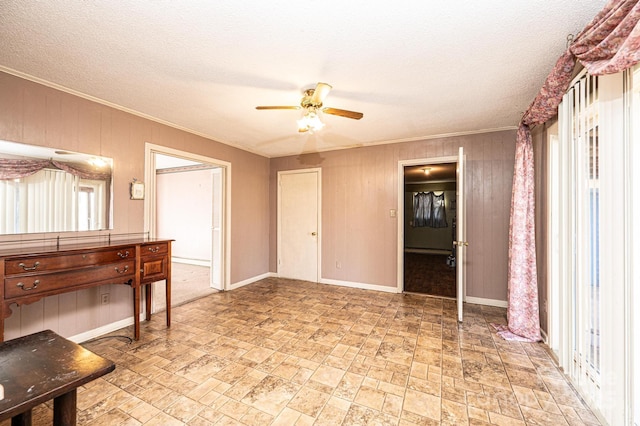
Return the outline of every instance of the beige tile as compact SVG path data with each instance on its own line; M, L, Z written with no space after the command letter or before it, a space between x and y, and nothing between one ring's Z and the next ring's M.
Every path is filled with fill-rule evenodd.
M147 422L144 424L150 426L179 426L185 424L179 420L172 417L164 413L159 413Z
M314 373L312 374L311 379L320 383L324 384L328 386L335 387L339 384L345 374L345 371L340 369L324 365L320 365Z
M138 421L143 424L145 424L151 419L161 412L160 410L150 404L140 400L140 403L134 407L133 407L127 412L130 416Z
M516 419L493 412L489 412L489 416L491 424L494 424L500 426L525 426L525 422L522 420Z
M259 384L262 380L266 374L260 372L260 376L256 377L255 375L248 374L242 377L236 382L232 385L231 385L229 389L224 392L225 395L237 401L241 400ZM253 371L257 373L254 369Z
M334 395L341 398L352 401L356 397L357 392L364 380L364 376L353 373L347 372L345 374L334 392Z
M246 414L241 417L241 421L243 425L254 426L261 426L270 424L273 420L273 416L256 409L250 408Z
M402 397L403 396L406 389L406 386L395 385L396 384L384 382L379 382L377 388L377 389L382 391L388 394L390 394Z
M488 423L489 421L489 416L487 411L477 408L469 406L467 406L467 410L468 416L470 420L476 420Z
M467 424L469 420L467 412L467 405L459 403L444 399L442 399L441 412L441 421L443 425L458 425Z
M189 422L192 418L198 415L201 410L205 408L205 406L195 401L184 396L181 396L171 405L164 410L165 413L185 423Z
M440 421L441 417L441 398L425 393L408 389L406 393L403 409L410 412L436 420Z
M465 304L465 321L459 325L455 317L455 301L412 295L398 295L274 278L269 278L233 291L214 294L174 308L172 329L168 333L161 315L154 315L150 322L142 322L142 339L129 345L117 339L86 343L89 349L117 361L116 371L81 388L78 394L78 424L165 425L177 424L204 425L302 425L325 424L436 425L440 424L499 425L545 424L598 425L597 419L585 406L548 355L544 345L504 341L497 336L487 322L504 321L505 309ZM52 403L34 409L34 424L51 424ZM113 334L131 334L132 326Z
M424 380L411 377L408 383L408 389L414 390L427 393L436 396L441 396L441 383L428 380Z
M240 420L242 416L244 416L249 410L249 406L240 402L230 399L220 407L219 406L219 411L227 416L232 418L236 420Z
M524 419L527 424L536 425L547 425L551 424L556 425L568 425L567 421L565 420L564 416L556 414L549 413L544 411L531 408L524 406L521 409Z
M358 391L355 398L354 402L369 408L379 411L381 410L385 399L385 393L381 391L368 387L362 386Z
M301 413L295 410L285 407L275 419L272 423L273 426L288 426L296 424L296 423L301 416Z
M317 391L308 387L303 387L286 406L314 418L320 411L329 399L329 395Z
M318 426L323 425L332 426L341 424L347 413L347 411L332 405L326 404L319 414L313 424Z
M272 355L273 355L274 351L266 348L260 347L254 347L242 356L244 358L253 361L258 364L259 364L265 361Z
M353 404L348 411L343 422L343 425L368 425L391 426L395 426L398 422L397 418L384 413L382 413L372 409Z
M516 365L529 368L535 368L534 364L531 361L528 355L521 354L509 352L500 352L500 356L504 363Z
M536 395L532 389L519 386L515 385L512 385L512 388L516 397L517 401L520 406L525 406L531 408L540 410L542 408L536 396Z

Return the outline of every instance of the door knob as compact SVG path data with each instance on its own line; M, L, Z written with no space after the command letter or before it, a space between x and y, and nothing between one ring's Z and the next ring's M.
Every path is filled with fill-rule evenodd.
M312 232L311 234L312 236L316 236L317 234L317 232Z

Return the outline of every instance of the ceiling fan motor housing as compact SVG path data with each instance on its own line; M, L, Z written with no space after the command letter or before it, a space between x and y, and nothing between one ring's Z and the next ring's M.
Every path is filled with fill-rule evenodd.
M315 89L309 89L304 92L304 95L301 101L301 106L306 109L311 107L317 109L322 107L322 102L316 103L313 102L313 95L315 91Z

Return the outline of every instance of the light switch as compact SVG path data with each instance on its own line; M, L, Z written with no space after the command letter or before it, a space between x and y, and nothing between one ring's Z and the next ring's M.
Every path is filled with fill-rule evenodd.
M396 210L394 209L390 209L390 217L395 218L396 216Z

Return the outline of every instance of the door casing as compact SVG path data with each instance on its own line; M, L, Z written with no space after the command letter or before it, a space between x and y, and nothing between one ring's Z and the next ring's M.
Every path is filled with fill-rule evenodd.
M437 164L450 163L459 163L459 156L447 156L445 157L439 157L423 158L407 160L402 160L398 162L398 194L397 198L398 202L397 207L397 233L398 237L397 244L397 292L401 294L404 290L404 217L405 213L404 204L404 168L408 166ZM463 274L463 278L466 277L466 272L463 265L458 265L458 273ZM466 297L466 280L463 279L464 283L462 294L462 302ZM462 214L458 209L458 214L465 218L467 214ZM461 318L461 312L459 312L457 317ZM464 196L464 194L459 195L457 196Z
M222 245L222 281L218 290L230 290L231 232L231 163L221 160L192 153L149 143L145 143L145 180L144 215L144 231L151 237L155 237L156 223L156 195L155 154L169 155L216 166L223 170L222 207L221 231ZM211 258L211 267L215 262Z

